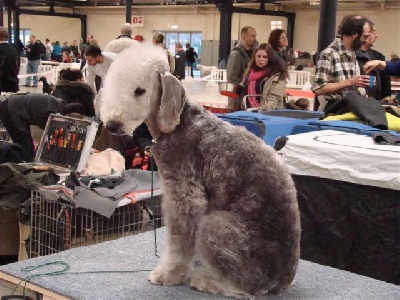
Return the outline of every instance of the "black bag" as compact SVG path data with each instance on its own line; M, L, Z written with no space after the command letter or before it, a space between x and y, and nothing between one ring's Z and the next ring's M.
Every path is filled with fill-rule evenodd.
M383 130L387 130L388 128L387 120L384 107L382 105L379 101L372 97L366 98L354 92L347 94L346 97L332 105L329 109L325 111L325 116L342 114L349 112L353 113L362 121L366 124L379 129Z
M5 141L0 141L0 164L9 162L16 163L20 163L24 162L24 157L28 156L27 155L27 154L23 148L18 144Z

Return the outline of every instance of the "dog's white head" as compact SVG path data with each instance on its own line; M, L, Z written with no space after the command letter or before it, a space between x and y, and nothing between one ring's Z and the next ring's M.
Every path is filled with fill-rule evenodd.
M180 120L180 114L182 110L185 99L184 89L179 81L168 72L169 68L166 52L160 47L148 44L137 43L119 54L110 67L107 74L102 94L102 98L100 110L101 119L112 132L132 134L133 130L146 120L150 120L156 126L160 132L172 132Z

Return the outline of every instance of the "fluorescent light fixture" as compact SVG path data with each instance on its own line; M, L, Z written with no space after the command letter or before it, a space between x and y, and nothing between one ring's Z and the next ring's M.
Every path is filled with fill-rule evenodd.
M174 24L176 25L171 25L171 29L178 29L178 25Z

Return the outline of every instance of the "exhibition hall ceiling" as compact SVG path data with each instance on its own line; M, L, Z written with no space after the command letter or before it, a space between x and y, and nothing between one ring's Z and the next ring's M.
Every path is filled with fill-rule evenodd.
M11 3L16 2L21 8L44 7L64 7L77 9L81 7L92 7L103 8L111 7L126 6L126 0L5 0L4 3ZM321 0L308 1L304 0L245 0L231 0L234 6L255 8L259 8L261 3L263 3L266 10L284 11L309 10L319 9ZM338 0L338 9L349 10L378 9L393 9L400 8L400 0ZM190 5L195 6L211 6L218 2L227 2L230 0L212 0L208 1L190 0L132 0L132 7L143 6L186 6Z

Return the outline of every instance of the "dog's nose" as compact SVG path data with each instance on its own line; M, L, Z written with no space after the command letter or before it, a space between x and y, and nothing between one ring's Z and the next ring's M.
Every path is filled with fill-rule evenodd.
M106 125L106 129L110 131L111 133L116 134L121 134L122 130L122 123L117 121L108 121Z

